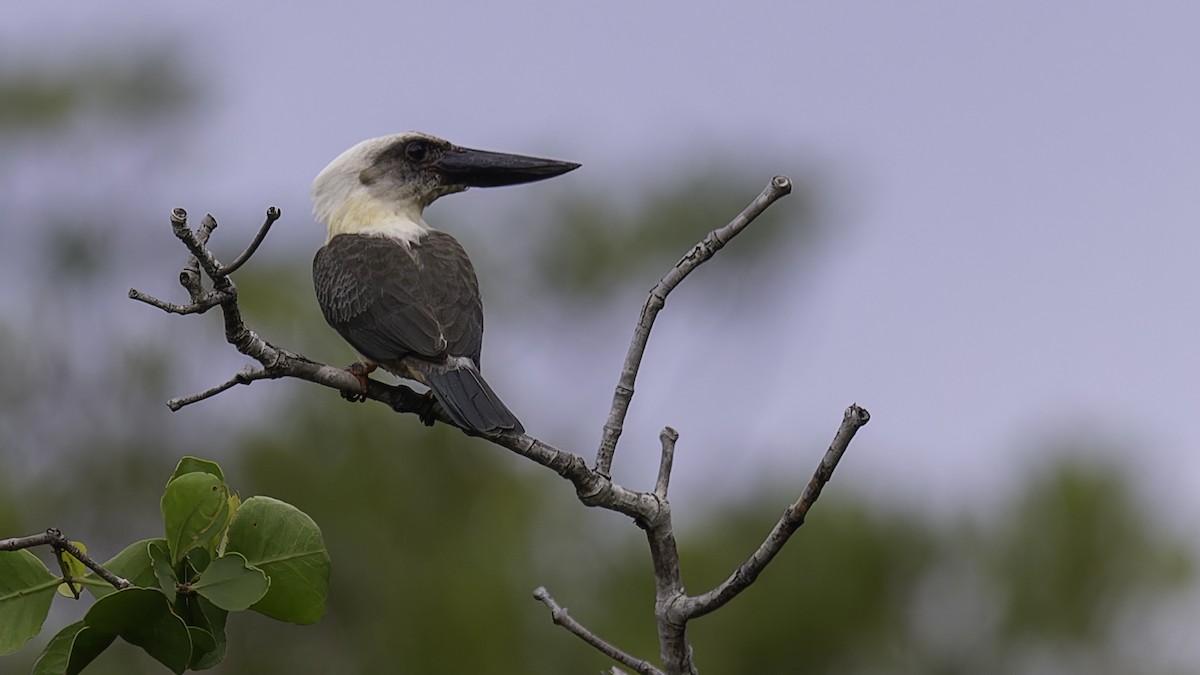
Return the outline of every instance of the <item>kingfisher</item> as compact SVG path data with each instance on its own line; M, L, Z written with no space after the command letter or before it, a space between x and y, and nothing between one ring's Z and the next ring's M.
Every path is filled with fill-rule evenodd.
M581 166L577 163L465 148L425 133L406 132L365 140L342 153L320 172L311 186L315 217L327 227L327 238L312 262L315 293L326 321L362 358L347 369L357 377L365 395L368 375L379 367L398 376L421 383L455 424L466 431L482 434L523 433L525 428L482 377L480 365L484 320L478 279L467 252L453 236L428 226L422 211L440 197L476 187L490 187L535 182L564 174ZM424 422L433 424L432 405L421 415Z

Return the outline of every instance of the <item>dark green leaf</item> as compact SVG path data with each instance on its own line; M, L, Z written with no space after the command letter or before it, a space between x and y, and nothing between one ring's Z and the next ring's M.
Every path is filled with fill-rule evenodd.
M215 606L208 600L198 595L180 596L176 608L188 626L202 629L212 637L215 646L199 655L194 643L192 659L190 666L193 670L201 670L213 667L222 661L226 652L225 628L228 612Z
M31 675L73 675L80 672L111 644L116 635L101 632L86 626L83 620L68 625L52 638L34 665Z
M116 592L98 600L86 614L84 620L89 627L103 633L118 635L128 642L142 648L151 656L176 673L182 673L187 667L191 659L192 648L188 627L181 618L174 614L166 597L158 589L128 588Z
M186 564L188 568L186 579L194 579L205 570L212 560L212 555L207 548L196 548L189 552L187 556Z
M189 667L194 669L197 663L201 662L205 657L216 649L217 645L213 635L206 630L193 626L189 626L188 629L191 640L192 652L189 662Z
M152 542L148 547L154 573L158 586L165 596L172 601L176 598L178 579L169 559L169 554L164 543Z

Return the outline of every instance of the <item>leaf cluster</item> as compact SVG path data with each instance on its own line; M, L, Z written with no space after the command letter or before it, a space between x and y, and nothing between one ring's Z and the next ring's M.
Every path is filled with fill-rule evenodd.
M132 584L116 589L66 552L63 577L54 574L28 550L0 552L0 655L14 652L41 630L56 590L69 597L78 597L77 587L85 588L97 599L82 619L65 627L51 639L32 671L37 675L79 673L119 637L143 650L175 673L211 668L221 662L226 652L225 626L229 612L251 610L282 621L311 625L324 615L330 575L330 561L320 529L311 518L290 504L266 496L253 496L243 502L226 484L221 468L213 462L192 457L182 458L167 484L161 502L165 536L132 543L102 566Z

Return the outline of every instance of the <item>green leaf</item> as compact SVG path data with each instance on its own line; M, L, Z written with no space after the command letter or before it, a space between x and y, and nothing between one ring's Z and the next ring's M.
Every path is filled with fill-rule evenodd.
M49 571L39 559L27 550L0 551L0 656L14 652L40 631L47 615L60 579Z
M213 635L203 628L193 626L189 626L188 629L191 640L192 650L191 656L189 660L189 667L194 669L196 663L200 662L206 655L214 651L217 645Z
M226 551L242 553L249 563L262 570L270 579L269 591L250 609L280 620L301 624L315 623L324 615L330 575L330 560L319 528L309 516L290 504L269 497L255 496L246 500L237 511L228 531Z
M79 621L67 626L52 638L34 665L31 675L73 675L80 672L111 644L116 635L101 632L86 626L85 622Z
M193 579L205 570L212 560L212 554L205 548L196 548L188 553L186 563L188 571L185 575L185 579Z
M228 502L229 507L228 511L227 520L222 529L226 531L241 504L239 495L231 492ZM213 557L218 557L225 554L224 543L225 545L224 537L214 541L209 551Z
M187 626L182 619L173 613L166 597L158 589L140 588L126 588L98 600L86 614L84 620L88 627L102 633L118 635L130 643L142 648L151 656L176 673L184 673L190 661L192 649L190 634Z
M165 543L153 542L147 546L152 563L153 572L159 588L168 599L173 601L178 593L177 585L178 581L175 571L170 562Z
M206 473L215 476L222 481L224 480L223 472L217 463L191 456L184 456L179 462L169 481L189 473Z
M69 553L64 550L63 558L73 579L77 579L82 577L91 571L84 564ZM83 553L87 554L87 547L82 542L74 541L70 542Z
M263 571L248 566L246 558L241 554L235 552L214 560L191 587L195 591L218 607L228 611L242 611L259 601L268 591L271 582Z
M225 629L228 612L215 606L208 600L198 595L183 595L175 607L188 626L202 629L212 637L214 644L212 648L200 654L194 641L190 668L196 671L211 668L223 661L226 651L226 642Z
M168 483L161 501L161 508L164 519L167 545L171 555L172 566L178 563L188 551L205 543L220 534L227 520L229 506L227 486L216 476L208 473L194 472L174 478Z
M103 565L107 570L129 581L136 587L157 587L158 583L152 567L148 546L154 542L165 546L165 539L159 538L142 540L132 543ZM100 579L93 573L84 577L85 581L99 582L84 585L96 598L101 598L118 590Z
M62 559L72 583L68 584L64 582L57 587L58 594L75 600L76 592L80 587L80 580L91 571L83 563L68 552L63 550ZM87 547L82 542L74 541L70 542L83 553L87 554Z

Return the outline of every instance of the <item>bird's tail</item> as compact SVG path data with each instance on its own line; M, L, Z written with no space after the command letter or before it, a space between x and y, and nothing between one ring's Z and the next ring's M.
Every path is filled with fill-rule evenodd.
M500 431L510 431L516 433L525 433L522 424L493 391L473 364L463 364L452 368L426 373L428 383L435 397L453 421L462 428L485 434Z

